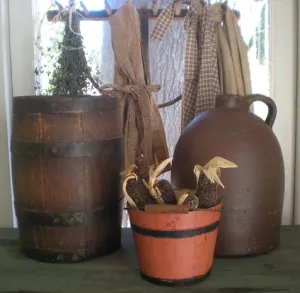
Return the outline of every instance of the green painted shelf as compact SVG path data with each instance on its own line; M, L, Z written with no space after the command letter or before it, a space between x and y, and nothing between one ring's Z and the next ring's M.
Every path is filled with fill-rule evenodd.
M123 229L122 249L114 254L82 263L72 264L53 264L41 263L27 258L21 253L18 238L18 231L14 229L0 229L0 293L8 292L29 293L131 293L164 293L168 292L193 293L261 293L266 292L287 293L300 293L300 226L284 226L282 230L280 246L274 251L268 254L257 257L237 259L216 259L210 276L206 281L192 286L172 288L153 285L145 281L140 277L130 229Z

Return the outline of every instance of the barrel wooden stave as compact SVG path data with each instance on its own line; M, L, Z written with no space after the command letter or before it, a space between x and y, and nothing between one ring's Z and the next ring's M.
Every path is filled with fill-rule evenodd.
M30 257L46 261L80 261L94 254L99 255L114 251L120 246L121 220L120 182L119 174L123 166L123 150L119 103L117 99L110 97L103 97L98 100L93 98L93 106L87 109L92 112L85 112L83 97L78 104L76 98L59 112L61 102L64 106L66 101L54 98L56 109L53 113L47 108L45 113L34 113L32 108L24 107L30 113L25 113L23 108L18 104L26 105L26 98L17 98L14 102L14 113L12 142L13 166L13 179L15 195L16 211L20 228L20 238L24 249ZM72 212L75 216L79 213L86 221L69 223L67 217L73 218ZM72 105L81 105L81 112L73 114ZM41 101L28 96L28 103L32 105ZM107 111L102 107L101 102L108 105ZM72 257L78 255L78 250L82 251L80 257ZM56 223L57 217L61 219ZM91 100L85 99L90 104ZM60 254L65 253L65 257Z

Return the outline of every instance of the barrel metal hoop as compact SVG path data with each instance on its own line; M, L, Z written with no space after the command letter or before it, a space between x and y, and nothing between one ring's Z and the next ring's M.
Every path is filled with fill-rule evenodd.
M186 238L198 236L202 234L205 234L213 231L217 229L219 225L219 221L216 222L208 226L198 228L190 230L165 231L153 230L147 229L131 224L131 228L135 233L156 238Z
M16 214L18 219L20 223L32 225L37 226L62 227L70 227L75 226L90 225L98 222L109 217L114 213L120 213L122 208L120 202L123 200L123 196L115 205L111 205L106 207L102 207L95 210L81 212L59 213L44 212L44 213L26 210L22 209L16 204L15 205Z
M103 96L78 96L74 97L70 96L33 96L15 97L13 100L13 114L46 114L69 113L104 113L111 112L117 110L119 111L119 101L116 97L109 95Z
M63 263L81 262L95 257L99 257L117 251L120 247L120 240L117 236L114 242L110 242L106 245L99 246L93 249L89 248L83 249L78 249L73 251L67 252L62 252L43 250L30 247L26 246L27 245L22 244L22 249L25 255L30 258L40 261L44 262Z
M35 157L90 157L104 155L109 150L115 149L116 150L121 147L123 141L123 137L117 137L109 139L95 141L75 142L31 142L11 141L11 150L14 155L21 155Z

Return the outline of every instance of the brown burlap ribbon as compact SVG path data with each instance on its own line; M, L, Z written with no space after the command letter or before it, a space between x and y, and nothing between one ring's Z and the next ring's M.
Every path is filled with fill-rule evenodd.
M112 93L113 92L117 94L122 99L123 109L123 126L124 140L125 162L125 168L135 163L135 157L141 153L148 157L151 161L153 157L152 131L151 113L152 101L151 94L160 90L160 86L156 85L148 85L144 84L136 85L128 85L120 86L113 84L108 84L100 86L103 93L108 92Z
M132 0L127 0L125 4L118 9L115 13L108 18L111 30L111 34L112 48L114 53L115 67L113 87L121 98L121 103L124 125L125 149L125 168L128 168L131 164L135 162L135 157L142 152L148 159L150 164L159 163L169 157L166 137L162 120L159 110L155 102L152 92L156 91L160 88L151 85L143 54L140 31L140 21L139 14L134 5Z

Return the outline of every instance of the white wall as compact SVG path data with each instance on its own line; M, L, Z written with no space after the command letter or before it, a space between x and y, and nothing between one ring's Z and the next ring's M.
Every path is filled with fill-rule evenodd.
M277 106L278 114L273 128L282 148L285 166L285 196L284 201L283 224L293 224L294 190L295 148L295 120L296 116L295 109L297 81L297 14L297 0L269 0L270 6L270 61L271 83L271 96L274 100Z
M296 123L296 159L295 178L299 178L296 180L295 189L295 200L294 219L295 223L300 224L300 57L299 59L300 53L300 38L298 38L298 60L297 85L298 83L297 90L297 101L295 106L296 110L296 114L297 118ZM300 4L298 4L298 8L297 10L299 17L300 15ZM298 21L298 35L300 31L300 21Z
M1 0L0 3L0 191L0 227L12 227L13 223L12 208L11 192L10 175L9 160L8 137L8 129L10 129L10 118L12 95L10 67L9 37L8 1L8 0Z
M11 62L12 74L13 96L28 95L34 95L34 60L35 26L36 22L34 10L33 0L9 0L10 35L11 53L12 58ZM45 0L37 0L41 2Z

